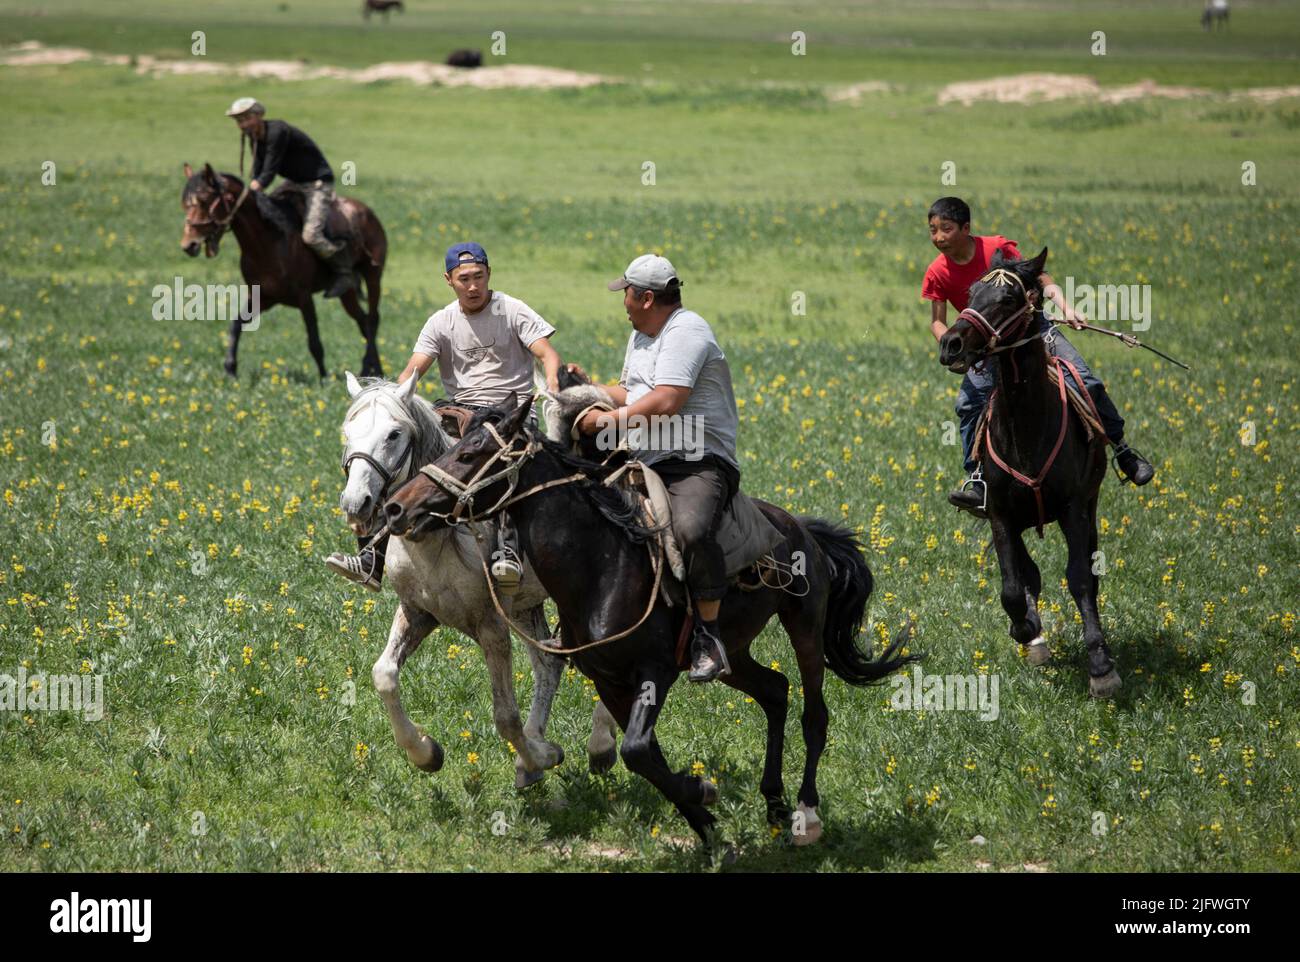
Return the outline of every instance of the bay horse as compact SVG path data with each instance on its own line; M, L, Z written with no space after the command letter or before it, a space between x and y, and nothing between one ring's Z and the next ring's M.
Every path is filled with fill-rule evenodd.
M201 246L208 257L216 256L225 230L232 230L241 248L240 267L245 284L258 287L260 310L282 303L299 308L306 327L308 346L322 380L327 375L312 294L327 288L332 276L327 266L304 244L297 230L286 230L263 215L259 205L280 203L277 193L267 197L249 196L242 181L232 174L215 172L209 163L196 173L187 162L183 167L187 181L181 199L187 217L180 245L187 256L197 257ZM356 287L339 298L343 307L356 322L366 343L361 369L363 376L383 376L376 343L381 295L381 279L388 247L383 227L369 206L350 198L339 198L337 204L358 235L351 242L357 256L353 267L365 282L367 309L362 311ZM238 312L233 312L224 364L228 376L236 377L239 338L244 324ZM253 313L251 302L246 300L242 314L245 319Z
M1001 604L1011 620L1010 636L1023 647L1031 665L1045 664L1050 658L1037 608L1042 576L1023 543L1023 531L1034 526L1041 539L1043 526L1055 520L1068 544L1067 582L1083 621L1091 696L1110 698L1122 684L1104 637L1097 608L1098 581L1092 567L1098 541L1096 515L1098 492L1106 471L1105 436L1099 431L1088 432L1080 418L1072 415L1065 395L1068 365L1049 356L1043 338L1050 327L1032 326L1042 303L1041 275L1048 255L1046 247L1035 258L1011 261L996 253L988 273L971 286L969 304L940 340L939 362L954 373L963 374L974 364L996 361L996 377L982 442L986 508L1002 578ZM1077 374L1071 375L1085 399L1089 396ZM1051 366L1056 368L1056 384L1048 377Z
M510 401L471 419L460 442L396 491L383 507L390 532L416 542L459 520L492 516L508 505L523 550L559 610L563 650L589 679L625 736L619 753L629 769L652 783L679 811L711 852L717 844L715 818L706 807L717 801L718 789L706 778L670 769L654 730L669 691L686 664L687 615L682 604L668 605L658 592L665 559L655 562L655 540L623 492L603 482L616 467L584 460L527 424L532 397L512 410ZM796 844L814 843L822 834L816 772L826 741L829 712L822 692L826 666L856 687L874 683L920 656L898 654L908 628L874 661L856 639L874 581L854 534L819 519L796 518L769 503L754 502L785 539L772 552L789 582L733 585L721 604L720 627L732 670L720 680L754 699L767 717L766 752L760 784L770 825L788 825ZM802 731L807 754L795 811L785 801L782 766L789 683L783 674L757 662L748 650L771 617L778 616L792 644L803 687Z

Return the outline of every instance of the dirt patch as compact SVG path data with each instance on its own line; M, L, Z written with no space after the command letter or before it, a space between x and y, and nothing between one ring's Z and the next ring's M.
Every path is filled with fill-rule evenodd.
M855 102L861 100L865 94L888 93L896 89L894 85L881 81L868 81L846 86L830 88L827 93L827 98L833 102Z
M1085 98L1101 103L1116 104L1147 98L1186 99L1223 96L1205 88L1164 85L1148 80L1126 85L1103 87L1090 76L1047 73L1033 73L950 84L943 88L938 95L938 104L959 103L966 106L985 101L1026 104ZM1229 99L1250 99L1266 103L1300 95L1300 87L1251 88L1227 94Z
M191 75L225 75L250 79L273 79L292 82L331 79L363 84L390 81L401 81L423 86L447 86L492 89L518 88L529 89L581 88L615 81L602 75L534 65L512 64L466 69L425 61L387 62L360 68L316 66L300 61L253 61L242 63L212 61L205 58L161 59L146 55L134 58L96 54L80 48L46 47L34 40L0 51L0 64L8 66L58 66L86 62L124 66L131 65L137 74L157 77Z

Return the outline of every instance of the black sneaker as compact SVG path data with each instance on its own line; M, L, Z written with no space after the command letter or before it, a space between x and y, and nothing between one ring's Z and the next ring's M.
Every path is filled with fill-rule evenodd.
M1150 482L1154 476L1154 469L1148 460L1138 452L1127 445L1121 445L1115 449L1114 460L1117 468L1125 479L1137 486L1142 486Z
M692 643L692 662L687 679L692 682L703 683L713 680L722 674L727 674L731 671L722 642L715 634L697 622L694 631Z
M381 591L381 582L374 552L369 549L363 549L359 556L347 555L340 553L334 553L324 560L327 566L347 579L360 584L375 593Z

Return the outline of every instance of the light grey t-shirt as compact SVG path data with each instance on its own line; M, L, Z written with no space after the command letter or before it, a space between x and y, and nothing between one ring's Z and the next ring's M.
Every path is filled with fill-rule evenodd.
M692 391L678 414L676 426L670 422L656 430L654 424L643 425L641 431L629 430L629 443L647 465L671 456L694 461L706 454L715 455L739 467L736 454L738 415L728 363L708 323L698 313L680 308L672 314L655 338L634 330L629 339L620 384L627 389L627 404L633 404L656 387L666 385L688 387Z
M522 301L494 290L484 309L467 316L455 300L429 317L419 335L413 351L436 358L446 397L456 402L493 405L503 402L513 393L521 398L533 392L534 358L528 348L540 338L552 336L556 330Z

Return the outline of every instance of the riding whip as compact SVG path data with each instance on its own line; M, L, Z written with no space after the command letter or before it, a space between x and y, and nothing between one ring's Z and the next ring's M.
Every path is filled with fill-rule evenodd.
M1140 342L1137 338L1130 334L1083 323L1082 329L1100 333L1117 338L1127 346L1143 348L1184 369L1190 371L1191 369L1188 365L1173 358L1159 350L1147 344ZM1066 322L1054 321L1055 326L1060 326Z

